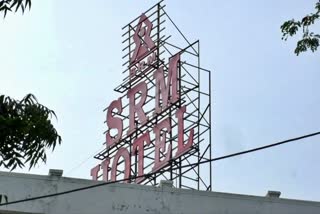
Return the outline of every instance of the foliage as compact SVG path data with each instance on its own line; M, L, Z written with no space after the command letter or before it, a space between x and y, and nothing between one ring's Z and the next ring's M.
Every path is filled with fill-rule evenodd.
M29 8L30 10L31 6L31 0L0 0L0 12L3 12L4 14L4 16L5 18L8 11L12 12L13 9L16 13L20 8L24 14L25 9Z
M29 94L20 101L15 100L5 95L0 95L0 166L13 170L18 166L21 168L28 164L30 168L34 167L40 160L46 162L46 156L45 149L50 148L54 150L56 145L61 143L61 139L51 122L52 115L56 117L55 112L40 104L32 94ZM23 14L27 8L31 9L31 0L0 0L0 13L3 12L5 18L8 11L11 12L17 12L20 8Z
M316 13L311 13L311 14L304 17L300 20L297 21L293 19L288 21L284 22L281 28L282 34L283 32L282 40L287 40L289 36L291 37L294 35L302 28L302 39L300 39L297 43L297 45L295 51L294 51L296 55L298 55L303 52L306 52L309 48L312 52L316 51L319 46L319 43L320 35L310 31L309 27L314 24L316 20L320 18L320 0L316 3L315 10L316 8Z
M20 101L14 100L7 96L3 95L0 96L0 156L2 160L0 158L0 166L13 170L18 166L21 168L28 164L30 168L34 167L38 162L40 160L46 162L46 156L45 149L50 148L54 150L56 145L61 143L61 139L51 122L52 115L56 117L55 112L40 104L32 94L29 94Z

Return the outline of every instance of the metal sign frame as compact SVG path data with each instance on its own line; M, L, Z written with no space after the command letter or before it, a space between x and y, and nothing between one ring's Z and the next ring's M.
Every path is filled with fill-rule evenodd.
M109 112L113 117L121 118L124 134L117 139L115 135L108 139L117 142L109 144L106 142L106 148L93 157L103 162L91 170L91 175L96 179L110 180L110 172L113 167L114 180L127 175L129 183L138 183L146 185L158 185L161 180L172 180L176 188L183 188L212 191L212 163L200 164L201 161L212 159L211 127L211 72L200 67L200 41L190 43L164 9L166 5L161 1L122 28L124 32L122 36L124 48L123 65L126 69L122 72L127 75L121 84L113 90L121 95L117 102L121 104L121 110L115 107ZM171 101L167 107L156 112L152 101L158 100L162 106L163 102L160 97L155 79L155 74L159 69L163 70L164 78L168 79L170 96ZM138 103L145 97L143 104L146 121L141 121L142 116L133 114L135 129L130 131L132 125L130 115L130 102ZM177 67L177 89L180 99L173 99L173 93L174 82L170 82L170 65L179 54L179 59ZM171 36L165 36L166 24L170 24L179 34L186 45L182 48L170 42ZM138 152L132 143L147 133L150 140L148 145L143 144L144 152ZM128 101L128 92L142 82L146 82L148 94L143 94L143 90L137 91L133 98ZM164 124L163 120L170 123L170 131L159 130L158 138L154 127ZM188 144L192 134L193 145L182 154L178 154L182 141L184 145ZM135 179L141 170L145 173L152 171L154 175L141 179ZM154 170L155 160L164 162L159 169ZM117 163L110 167L110 160L117 156ZM123 148L127 151L129 155L117 155ZM160 148L158 144L163 139L165 147ZM179 110L183 117L183 122L177 115ZM110 127L104 134L111 135ZM159 157L154 156L157 148ZM108 108L104 109L108 113ZM183 130L181 135L181 126Z

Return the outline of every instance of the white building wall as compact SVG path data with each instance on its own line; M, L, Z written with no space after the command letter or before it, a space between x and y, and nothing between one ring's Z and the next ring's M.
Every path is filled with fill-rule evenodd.
M273 198L241 195L224 193L195 191L165 187L155 187L130 184L112 184L65 195L5 206L0 206L0 213L7 213L4 211L16 211L13 213L19 213L24 212L28 213L57 214L122 214L126 213L135 214L213 214L320 214L320 202L313 202ZM0 172L0 194L7 195L9 202L42 195L65 191L98 183L94 181L60 177L34 175Z

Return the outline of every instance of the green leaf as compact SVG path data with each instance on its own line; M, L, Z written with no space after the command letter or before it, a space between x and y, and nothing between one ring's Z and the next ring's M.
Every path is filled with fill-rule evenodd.
M27 94L21 101L16 100L4 95L0 95L0 161L0 165L12 170L18 167L22 168L27 164L31 168L35 166L40 161L46 162L47 158L46 153L47 149L55 149L56 145L61 143L61 137L52 124L50 119L52 115L56 116L52 110L39 103L35 96L31 94Z
M309 26L310 26L316 23L314 22L320 18L320 1L318 1L315 8L317 9L317 13L312 13L302 18L301 21L295 21L294 19L286 21L282 24L280 28L282 33L282 35L281 39L286 41L289 37L295 36L301 27L302 29L302 37L297 43L295 50L295 54L298 55L303 52L310 50L313 52L316 51L319 46L319 38L320 38L319 34L315 34L315 33L310 31Z

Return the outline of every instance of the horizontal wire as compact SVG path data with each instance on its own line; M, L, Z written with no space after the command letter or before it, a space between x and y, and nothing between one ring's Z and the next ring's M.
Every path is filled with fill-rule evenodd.
M161 170L156 172L146 174L141 176L130 176L130 178L121 179L116 181L102 182L98 184L88 186L84 187L56 193L33 197L28 198L0 204L0 206L5 206L19 203L31 201L46 198L58 196L72 193L90 189L98 187L116 183L127 181L134 179L145 177L150 177L157 174L161 172ZM204 164L210 162L212 162L225 159L250 153L269 148L296 141L316 136L316 135L320 135L320 132L317 132L313 133L286 140L271 144L259 147L252 149L239 152L223 156L196 163L174 168L171 170L181 169L179 168L184 168L200 164Z

